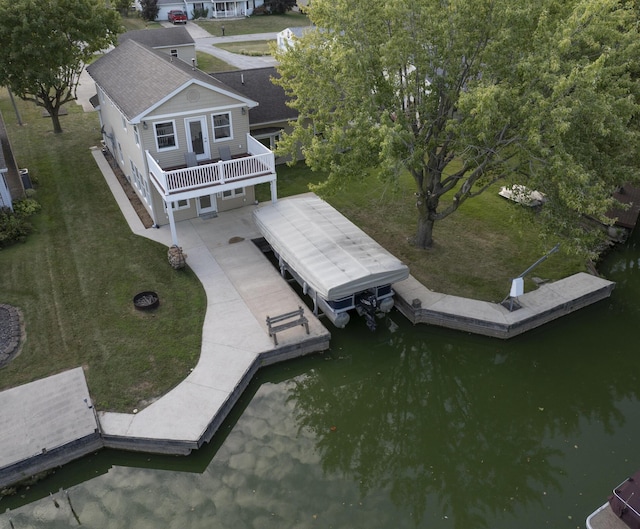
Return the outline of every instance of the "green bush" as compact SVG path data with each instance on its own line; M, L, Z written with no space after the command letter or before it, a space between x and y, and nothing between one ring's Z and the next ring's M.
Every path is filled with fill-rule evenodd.
M41 205L33 198L26 198L14 202L13 206L15 214L20 217L25 218L30 216L36 213L41 209Z
M13 203L14 211L7 207L0 208L0 248L6 247L17 242L23 242L33 229L32 225L28 220L28 218L39 211L41 207L39 203L33 197L20 200Z
M193 11L192 12L192 19L198 19L202 18L207 19L208 17L208 8L205 7L201 8L194 7Z

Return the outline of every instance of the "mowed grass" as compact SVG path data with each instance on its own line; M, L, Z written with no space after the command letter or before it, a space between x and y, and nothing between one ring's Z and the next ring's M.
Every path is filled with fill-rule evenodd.
M270 55L270 43L275 43L275 41L259 40L257 41L249 41L233 42L222 44L216 44L217 47L232 53L255 56L261 56Z
M218 37L222 36L222 27L224 26L226 36L279 32L289 27L294 27L309 26L310 22L307 16L298 12L289 12L283 15L255 15L241 19L226 20L222 19L216 20L198 20L194 22L207 31L213 36Z
M238 70L235 66L230 65L224 61L210 54L204 52L196 51L197 63L199 69L206 73L211 73L227 71Z
M131 233L90 152L90 147L100 143L98 113L83 113L81 107L72 103L65 106L69 114L61 117L64 133L53 135L50 118L43 118L40 107L17 101L25 126L17 127L15 115L4 90L0 94L0 103L18 165L28 168L37 185L36 197L43 209L33 219L35 231L26 241L0 251L0 302L20 307L25 319L26 341L20 355L0 372L0 389L8 388L79 366L84 368L91 394L99 410L131 411L162 395L186 377L199 358L206 297L196 276L190 270L174 271L167 262L167 248ZM149 313L137 311L131 302L134 294L146 290L156 291L161 299L159 309Z
M392 253L409 265L412 275L432 291L476 299L500 302L509 294L512 280L549 251L557 241L545 242L541 241L532 222L535 212L499 197L496 188L466 202L453 214L436 224L434 232L434 247L429 250L417 249L409 242L417 227L417 214L414 182L407 173L396 183L383 182L373 173L365 177L348 181L340 191L322 196L330 203ZM532 277L555 280L586 270L585 262L559 251L534 269L525 279L525 291L536 288ZM293 167L278 166L278 196L283 197L309 191L308 183L316 184L324 180L324 174L311 172L302 162ZM259 189L258 200L269 201L268 190L264 187Z

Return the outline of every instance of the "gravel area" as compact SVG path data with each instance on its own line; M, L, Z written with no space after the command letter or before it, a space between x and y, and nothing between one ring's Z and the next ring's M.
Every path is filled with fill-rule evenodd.
M24 339L23 324L23 318L18 308L5 304L0 304L0 368L8 364L19 352Z

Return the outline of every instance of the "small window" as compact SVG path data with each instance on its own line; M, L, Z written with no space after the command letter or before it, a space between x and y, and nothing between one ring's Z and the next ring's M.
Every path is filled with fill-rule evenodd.
M172 201L172 206L173 210L178 210L187 209L190 207L189 200L187 199L183 199L173 202Z
M127 122L124 116L121 116L123 130L124 129L126 132L127 128Z
M245 188L237 188L239 189L227 190L222 192L222 196L223 200L228 199L244 196L245 194Z
M172 121L155 123L155 131L157 147L158 151L164 150L175 149L178 147L175 131L175 123Z
M134 136L135 142L138 147L140 146L140 142L139 131L137 125L135 125L133 126Z
M170 52L170 56L173 57L177 58L178 56L178 50L176 49L171 49Z
M213 120L214 140L218 141L232 138L231 117L229 113L219 114L213 115Z

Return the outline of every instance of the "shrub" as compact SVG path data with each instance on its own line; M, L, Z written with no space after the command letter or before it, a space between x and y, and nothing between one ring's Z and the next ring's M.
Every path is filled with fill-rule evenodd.
M26 198L21 200L15 201L13 205L14 209L14 213L21 218L25 218L30 216L36 213L41 209L41 205L33 198Z
M0 208L0 248L6 247L14 243L24 241L28 235L32 232L33 228L31 223L26 219L39 211L41 207L39 203L32 198L21 199L13 203L14 211L7 207Z
M195 19L204 18L204 19L208 18L208 8L205 7L201 8L194 7L193 11L192 12L192 18Z

